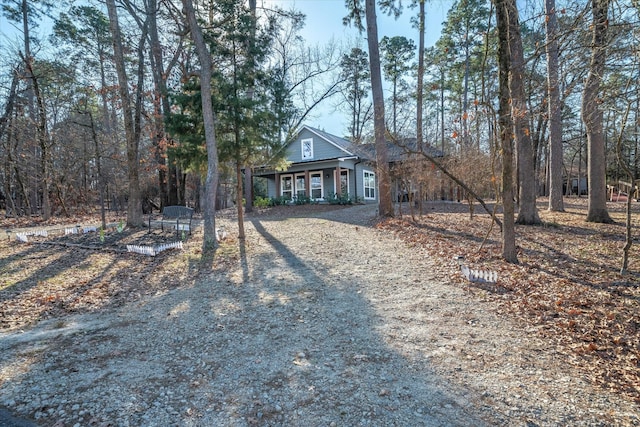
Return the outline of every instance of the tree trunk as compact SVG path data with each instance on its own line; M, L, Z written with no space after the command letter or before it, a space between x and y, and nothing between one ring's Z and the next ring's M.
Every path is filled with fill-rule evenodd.
M158 165L158 183L160 191L161 208L167 205L169 199L168 192L168 179L166 155L167 151L165 136L164 121L165 115L169 113L169 106L164 69L162 49L159 39L157 24L157 0L149 0L147 10L149 25L150 55L150 61L154 85L154 111L153 130L151 138L155 153L155 159Z
M253 182L252 169L250 165L246 165L244 169L245 173L244 177L245 199L245 212L249 213L253 211Z
M51 216L51 211L49 189L49 181L50 145L45 105L39 85L38 79L33 72L32 63L33 58L26 56L25 61L29 76L31 76L33 92L35 97L37 108L36 133L40 150L40 182L42 194L41 205L42 218L47 221Z
M419 15L418 19L419 25L419 35L417 81L416 114L416 127L417 149L421 153L423 150L424 141L423 132L423 104L424 78L425 24L425 0L419 0ZM423 213L424 189L423 179L419 184L419 200L418 198L420 216Z
M587 137L587 145L588 163L587 167L588 183L588 206L587 221L599 223L613 223L606 206L606 185L605 142L603 128L603 113L599 106L600 87L605 67L605 56L608 21L607 17L609 0L592 0L593 21L592 26L592 52L588 77L583 90L582 109L582 119L585 125Z
M207 153L207 174L206 178L203 204L204 228L203 245L202 249L204 253L217 249L217 243L215 225L215 206L218 181L218 159L215 128L215 116L212 104L211 81L212 67L210 54L204 41L202 33L197 21L193 5L191 0L182 0L183 5L187 20L201 66L200 76L202 109Z
M244 220L243 205L243 191L242 168L239 162L236 162L236 202L238 221L238 240L245 240Z
M106 229L105 195L105 184L101 166L102 162L100 151L99 142L94 121L92 111L87 111L90 121L90 126L92 137L94 144L95 154L95 158L97 173L97 179L100 187L99 194L100 202L101 224L102 229Z
M558 37L558 26L555 0L545 0L545 7L546 21L545 19L546 39L547 71L549 124L549 211L564 211L563 196L563 158L562 135L562 123L558 65L559 60Z
M251 164L247 163L244 168L245 172L245 183L244 187L245 195L245 212L249 213L253 211L253 189L252 166ZM253 56L253 47L255 43L257 19L256 21L257 0L249 0L249 9L253 23L252 30L248 41L249 45L248 53ZM251 87L249 95L250 101L253 97L254 88ZM255 64L252 57L251 61ZM243 234L244 236L244 229Z
M510 61L509 40L509 33L507 3L515 0L496 0L496 12L499 43L498 49L499 71L499 114L500 140L502 152L502 180L503 218L502 241L502 256L507 262L518 263L515 241L513 174L513 143L512 136L513 124L511 118L509 80Z
M511 119L513 123L517 150L517 165L519 181L519 209L516 223L528 225L541 223L536 206L536 180L534 166L535 161L531 135L531 131L528 126L528 120L529 114L527 110L526 99L523 81L524 69L524 58L516 0L504 1L506 17L508 21L509 66L509 87L511 106Z
M386 139L384 100L380 62L376 12L376 4L375 0L366 0L365 4L367 33L370 62L372 92L374 107L374 126L379 197L379 215L386 217L394 217L394 210L391 197L391 191L388 158Z
M125 65L122 41L115 2L115 0L106 0L114 49L114 61L118 78L119 90L122 105L127 148L127 161L129 185L129 196L127 208L127 225L135 227L143 226L141 200L139 184L138 157L138 141L136 137L135 125L132 114L130 94L128 88L128 82Z
M465 63L464 67L463 90L462 121L462 141L464 146L470 146L470 139L468 119L468 107L470 66L469 31L469 23L467 18L465 25L465 36L464 47Z

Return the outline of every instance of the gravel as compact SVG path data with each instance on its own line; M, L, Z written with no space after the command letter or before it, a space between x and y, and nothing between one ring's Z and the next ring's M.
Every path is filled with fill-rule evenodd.
M45 321L28 330L0 335L0 425L81 426L472 426L640 425L639 409L634 403L589 384L585 372L568 367L562 355L536 334L536 330L495 314L492 303L447 282L448 270L417 248L410 248L392 235L370 227L376 207L364 205L290 218L265 214L248 216L246 242L240 247L238 264L227 271L208 274L190 284L109 310ZM220 219L232 233L235 228L231 217Z

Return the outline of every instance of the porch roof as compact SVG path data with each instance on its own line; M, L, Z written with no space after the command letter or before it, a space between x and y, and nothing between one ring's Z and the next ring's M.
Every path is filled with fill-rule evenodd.
M255 168L253 172L253 176L269 176L278 173L284 174L291 173L291 169L297 166L308 170L317 169L324 169L335 168L340 164L347 160L356 160L360 157L353 155L355 156L348 156L331 159L326 159L314 161L309 161L294 163L286 170L277 170L271 167L264 166ZM343 169L351 168L347 163Z

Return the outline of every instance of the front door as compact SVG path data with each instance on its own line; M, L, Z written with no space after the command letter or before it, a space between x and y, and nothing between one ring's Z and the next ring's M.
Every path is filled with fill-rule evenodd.
M340 172L340 177L339 181L340 189L340 193L343 197L349 194L349 170L345 169L341 169Z

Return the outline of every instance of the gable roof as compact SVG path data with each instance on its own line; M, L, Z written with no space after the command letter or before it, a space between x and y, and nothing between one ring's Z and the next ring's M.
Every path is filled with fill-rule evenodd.
M366 161L376 161L376 152L375 143L359 144L354 144L348 140L307 125L303 125L297 133L298 137L302 131L305 130L314 134L340 150L349 156L356 156ZM387 140L386 142L389 162L399 162L407 159L411 153L418 152L417 138L412 137L410 138L403 138L395 142ZM436 158L444 157L442 151L429 145L423 145L422 151L431 157Z
M305 129L323 139L344 152L350 156L355 156L352 143L345 139L306 125L304 125L298 133L298 134L304 129Z
M404 138L397 142L398 143L386 140L387 151L388 155L387 156L389 162L396 162L406 160L410 154L418 152L417 138ZM367 160L376 160L376 150L375 143L369 143L356 146L356 150L359 156ZM442 151L430 146L423 146L422 151L431 157L436 158L443 157Z

